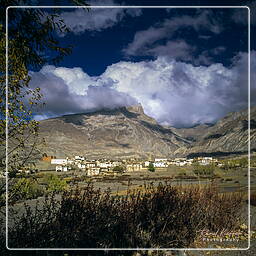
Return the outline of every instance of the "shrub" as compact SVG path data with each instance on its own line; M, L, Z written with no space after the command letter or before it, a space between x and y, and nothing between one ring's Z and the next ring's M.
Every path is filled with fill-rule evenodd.
M43 195L44 193L44 192L43 188L39 186L36 180L32 178L18 178L16 183L12 186L11 191L12 189L12 194L15 195L15 200L22 200L33 199Z
M148 171L153 172L155 172L155 168L153 164L154 163L149 163L148 170Z
M197 175L202 176L213 176L214 174L215 168L217 168L213 165L198 165L193 168L196 168L192 171Z
M256 193L254 192L255 193L251 193L250 196L250 203L252 206L256 206Z
M93 185L89 184L82 190L78 188L64 192L60 201L53 197L46 199L41 209L33 210L27 206L22 217L16 219L15 224L9 231L9 243L11 247L17 247L88 248L137 248L148 248L163 247L168 248L189 247L196 238L198 232L203 229L213 231L230 230L238 227L240 223L238 219L242 202L240 194L218 194L217 188L193 186L179 188L166 184L160 184L156 187L152 185L145 185L143 189L130 191L124 196L111 196L110 190L104 192L94 189Z
M64 191L67 187L67 183L66 180L63 180L59 178L56 174L47 174L44 179L47 185L47 191L50 192L60 192Z
M114 172L124 172L125 171L125 167L123 166L115 166L113 169Z

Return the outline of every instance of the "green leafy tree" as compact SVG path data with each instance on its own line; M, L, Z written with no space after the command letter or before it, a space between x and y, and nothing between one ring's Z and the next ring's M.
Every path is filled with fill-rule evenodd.
M114 172L124 172L125 171L125 167L121 165L119 166L115 166L113 169Z
M155 168L153 164L154 163L149 163L148 170L148 171L153 172L155 172Z
M60 33L67 33L69 30L59 15L61 9L49 9L45 10L37 8L12 8L8 9L8 88L6 92L6 47L5 14L7 6L17 6L21 2L17 0L0 0L0 95L0 177L5 171L5 166L6 154L5 149L7 146L8 166L8 174L9 182L12 182L11 178L15 176L19 169L29 163L33 163L37 158L42 157L37 147L37 145L44 142L38 140L38 123L33 118L33 113L35 109L42 106L40 88L33 89L29 87L30 78L29 74L29 70L42 67L46 63L51 63L56 64L72 51L72 46L68 45L62 45L55 34ZM78 5L86 5L83 0L70 0L71 3ZM0 188L1 196L5 191L5 184L3 183ZM22 5L31 5L30 0L23 0ZM9 190L9 201L14 199ZM6 145L6 137L8 134L8 145ZM6 125L8 125L8 132L6 135ZM58 1L53 1L53 4L58 4ZM7 112L6 105L9 107ZM7 115L8 121L5 120ZM8 99L6 103L6 95Z
M15 191L15 200L23 200L36 198L43 195L44 194L44 190L40 187L36 180L32 178L19 178L21 179L17 179L17 181L13 186L13 191Z
M63 191L67 188L67 184L65 180L60 179L57 175L51 174L46 176L45 181L47 185L47 191L50 192L59 192Z

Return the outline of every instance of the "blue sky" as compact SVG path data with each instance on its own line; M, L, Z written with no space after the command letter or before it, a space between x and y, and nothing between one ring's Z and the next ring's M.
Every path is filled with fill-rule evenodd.
M73 33L63 38L63 43L71 44L75 45L73 54L64 59L61 64L67 67L80 66L91 75L98 75L102 73L108 65L123 60L130 60L134 61L147 60L151 60L160 54L161 49L156 52L152 52L153 45L163 46L168 42L173 42L177 44L177 48L181 51L181 43L183 43L184 52L189 46L191 49L191 56L182 56L182 51L180 56L168 52L164 53L164 48L161 53L172 56L179 60L184 60L189 63L199 64L208 64L216 62L222 63L226 66L230 65L234 56L240 51L247 51L248 47L248 32L245 25L240 23L235 23L232 17L234 10L222 9L141 9L139 16L133 16L127 15L119 22L109 28L94 32L85 29L85 33L79 32ZM133 42L137 32L148 30L151 26L161 29L161 22L163 28L165 20L174 20L173 25L177 29L172 33L163 35L158 38L149 45L147 51L140 48L125 52L129 45ZM190 19L202 19L202 21L198 21L198 26L202 26L200 31L187 24L181 25L175 24L175 20L180 23L179 19ZM247 20L247 9L240 9L237 10L244 19L245 24ZM211 24L199 24L207 21L207 19L214 19L216 17L216 22L210 29ZM215 25L220 31L213 31ZM198 56L202 58L196 62ZM202 13L201 17L199 13Z
M141 103L145 113L156 119L159 123L178 127L191 126L196 124L214 122L231 111L236 111L247 107L248 47L248 10L244 8L235 9L213 8L204 9L200 8L142 9L103 8L105 9L93 9L88 12L81 9L66 9L61 12L61 17L72 31L68 34L58 34L59 39L63 45L74 45L73 53L56 66L50 63L39 70L32 70L32 87L40 86L47 106L36 114L36 118L40 119L67 114L92 111L102 108L113 108ZM157 4L178 5L213 5L213 1L158 1ZM251 24L253 32L256 24L254 12L256 6L254 1L233 1L238 5L249 5L253 12ZM126 1L106 0L99 3L110 5L134 5L135 1ZM256 67L255 58L255 47L252 43L252 67ZM149 1L136 1L136 5L153 4ZM254 84L252 85L251 97L256 96ZM221 1L221 5L226 5L225 1ZM232 1L226 1L231 6ZM98 5L95 1L91 4ZM215 0L214 5L219 3Z

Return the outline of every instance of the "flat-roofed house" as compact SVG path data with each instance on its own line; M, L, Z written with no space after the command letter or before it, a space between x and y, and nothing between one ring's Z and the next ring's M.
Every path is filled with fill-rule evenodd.
M56 168L56 172L60 172L64 171L64 172L68 171L68 167L67 166L57 165Z
M90 176L95 176L100 174L100 168L98 167L91 167L93 168L89 168L87 171L87 175Z
M51 164L62 165L67 164L67 159L51 159Z
M86 162L86 166L87 168L91 168L96 167L96 162Z
M154 161L153 166L159 168L164 168L168 167L168 164L164 162L160 161L161 162L155 162Z

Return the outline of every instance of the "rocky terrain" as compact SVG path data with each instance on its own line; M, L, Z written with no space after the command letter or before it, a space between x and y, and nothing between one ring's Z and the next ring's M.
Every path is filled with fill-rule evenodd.
M62 157L76 155L84 155L90 158L112 158L139 157L146 158L152 155L157 156L168 156L174 153L178 148L188 146L190 142L174 132L171 128L165 128L161 126L153 119L144 114L143 108L139 105L131 107L125 107L113 110L104 110L91 113L82 114L66 115L61 117L44 120L40 124L40 136L44 138L46 142L46 147L42 150L49 155L54 155L58 157Z
M67 115L61 117L44 120L40 122L40 136L44 138L46 143L42 151L50 155L54 155L57 157L63 157L75 155L84 155L90 158L123 158L127 157L147 158L151 156L160 157L167 157L208 154L212 155L239 154L245 153L248 149L248 110L231 113L213 125L204 124L191 128L185 128L179 129L172 127L164 127L160 125L152 118L146 115L140 105L137 106L127 107L111 110L107 109L90 113ZM251 150L256 149L256 106L251 109Z
M185 155L191 154L194 155L210 154L217 155L239 154L248 152L248 109L242 111L230 113L226 116L213 125L201 125L193 128L183 129L176 129L177 133L191 141L190 145L187 147L182 147L174 153ZM250 142L251 150L255 151L256 147L256 107L252 107L250 113L251 120L250 121Z

